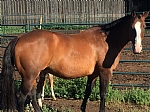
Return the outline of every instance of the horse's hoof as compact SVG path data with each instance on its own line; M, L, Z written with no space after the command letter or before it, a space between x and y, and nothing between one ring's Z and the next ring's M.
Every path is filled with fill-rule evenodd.
M56 98L53 98L54 101L56 101Z
M57 98L53 97L53 100L56 101L56 99Z
M80 109L82 112L85 112L85 108L81 106Z
M44 97L40 98L43 100L44 100Z

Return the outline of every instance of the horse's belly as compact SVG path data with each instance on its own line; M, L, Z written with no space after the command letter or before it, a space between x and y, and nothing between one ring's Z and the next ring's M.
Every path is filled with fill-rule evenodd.
M74 78L83 77L89 75L93 73L95 67L95 63L93 62L89 63L91 62L84 62L86 63L81 62L76 62L70 61L66 62L61 62L55 65L54 63L51 67L52 70L56 72L56 74L53 74L59 77L66 78Z

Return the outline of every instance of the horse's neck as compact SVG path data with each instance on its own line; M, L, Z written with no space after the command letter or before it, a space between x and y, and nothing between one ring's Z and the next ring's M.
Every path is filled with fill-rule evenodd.
M118 25L107 29L108 33L109 32L107 36L106 42L108 43L109 48L107 53L106 54L103 64L104 67L109 68L114 64L115 60L120 53L121 51L124 47L129 41L129 32L128 34L129 30L129 27L130 23L129 25L130 21L128 20L124 21L125 22L121 21L124 23L117 23Z
M128 39L126 38L124 37L126 36L116 35L117 36L113 35L114 36L110 35L111 33L107 36L106 42L108 43L109 48L107 53L106 54L103 64L104 67L109 68L115 63L115 59L118 58L116 57L120 55L121 51L128 42Z
M124 34L121 33L123 29L119 28L122 30L118 31L110 31L107 37L106 41L108 44L108 46L119 51L117 52L119 53L129 41L128 37L129 37L128 33L124 33Z
M116 48L117 50L118 48L120 52L121 50L129 41L129 33L130 23L130 19L127 18L130 16L126 17L125 17L123 22L123 20L120 22L119 22L114 26L109 29L109 34L108 32L107 38L106 40L109 46L112 47L112 46Z

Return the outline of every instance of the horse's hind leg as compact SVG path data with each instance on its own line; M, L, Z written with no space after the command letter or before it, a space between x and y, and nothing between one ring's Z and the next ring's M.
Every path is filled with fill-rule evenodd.
M106 94L109 82L112 75L112 73L110 69L108 68L104 68L106 69L101 69L100 72L100 95L101 99L100 108L100 112L105 112L105 104Z
M28 78L23 77L22 80L22 81L19 92L16 93L18 108L18 112L24 112L24 104L28 94L29 96L32 100L32 104L36 112L41 112L40 107L39 108L36 102L35 104L36 100L36 87L35 89L36 85L36 80L34 76L34 79L28 77ZM31 94L32 92L32 96Z
M24 112L24 105L27 95L24 95L20 90L16 93L17 101L17 110L20 112Z
M95 83L98 76L96 73L91 74L93 75L88 76L87 85L86 86L85 95L80 109L81 109L82 112L85 112L86 106L87 101L91 93L93 87Z
M20 89L16 94L17 100L17 107L19 112L24 112L24 104L28 94L32 88L32 86L30 82L30 80L27 80L23 79L21 84Z
M36 112L41 112L41 110L37 103L36 96L36 80L34 80L34 84L31 91L29 95L29 97L31 101L32 105Z

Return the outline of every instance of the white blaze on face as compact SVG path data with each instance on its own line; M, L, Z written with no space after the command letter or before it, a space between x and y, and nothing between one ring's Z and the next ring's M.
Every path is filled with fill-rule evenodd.
M141 23L140 22L136 22L135 27L136 32L135 45L135 52L140 53L142 49L142 45L141 41L142 43L141 34Z

